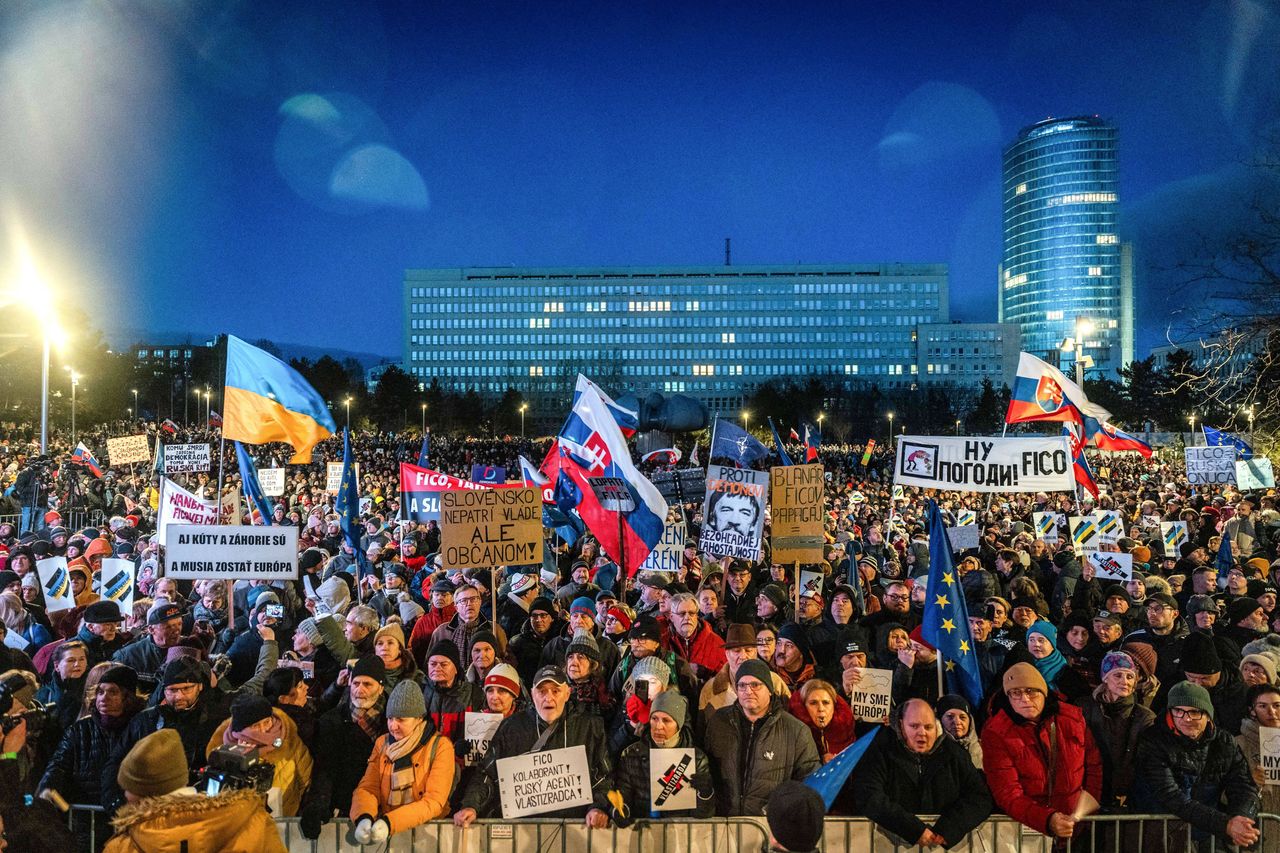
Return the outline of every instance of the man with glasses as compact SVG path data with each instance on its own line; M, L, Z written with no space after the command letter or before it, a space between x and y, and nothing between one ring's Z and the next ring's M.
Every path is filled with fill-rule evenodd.
M506 655L507 636L501 627L488 620L482 619L481 610L483 602L480 591L471 586L462 586L456 592L453 602L457 610L453 618L436 628L432 634L431 647L443 640L451 640L459 650L470 648L472 636L482 630L492 630L498 641L497 653L500 658Z
M893 623L903 626L908 632L919 623L919 618L911 607L910 591L906 583L899 581L891 581L885 587L880 597L882 606L880 610L863 618L860 622L871 642L871 650L872 654L884 651L876 646L876 638L882 624Z
M1168 693L1168 713L1142 734L1138 742L1133 807L1137 813L1171 813L1191 826L1191 838L1207 850L1210 842L1248 847L1258 842L1260 835L1256 822L1259 809L1259 792L1245 757L1228 732L1216 724L1215 709L1205 688L1186 680L1175 685ZM1185 837L1186 828L1169 827L1168 838Z
M700 692L698 706L699 712L698 725L699 731L703 731L713 714L720 709L733 705L737 700L737 694L734 686L738 670L745 661L759 659L756 631L750 624L739 624L729 625L723 647L726 662L704 686ZM790 692L776 672L770 674L774 692L786 701L790 696Z
M689 662L699 683L713 676L726 662L724 642L701 618L697 601L692 593L681 593L673 596L668 607L672 629L669 636L671 648L679 655Z
M1167 593L1154 593L1148 596L1145 611L1147 627L1137 629L1124 637L1122 645L1136 642L1150 645L1157 655L1156 677L1165 685L1171 685L1182 678L1180 664L1184 640L1191 631L1180 613L1176 600Z
M713 771L719 816L762 815L771 793L782 782L789 779L800 781L821 765L814 741L806 725L785 710L784 705L774 694L772 672L761 660L747 659L737 669L734 684L737 702L714 713L708 723L705 740Z

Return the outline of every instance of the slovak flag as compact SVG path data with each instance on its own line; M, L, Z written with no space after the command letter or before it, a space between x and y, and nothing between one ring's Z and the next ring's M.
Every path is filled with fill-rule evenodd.
M808 463L816 462L818 458L818 448L821 444L821 436L817 429L812 425L807 422L803 424L804 438L805 461Z
M596 386L579 374L572 408L557 440L557 446L562 452L544 462L543 473L569 482L557 482L556 491L560 508L567 511L565 497L572 495L577 502L574 508L605 550L622 564L628 576L632 576L661 539L669 507L655 486L636 469L614 411ZM623 513L620 526L618 513L604 508L596 497L589 481L596 477L612 477L624 480L635 505L633 510Z
M172 435L176 435L178 431L178 425L169 419L165 419L160 426L161 430Z
M1063 435L1067 437L1072 456L1075 480L1078 484L1082 486L1096 499L1099 495L1099 491L1084 453L1085 442L1081 434L1082 428L1077 424L1069 422L1063 424Z
M1094 443L1101 449L1118 452L1129 451L1139 452L1144 458L1151 458L1153 454L1152 448L1147 444L1134 436L1124 432L1112 424L1103 422L1100 429L1093 436Z
M579 397L583 392L584 387L591 387L601 399L613 418L624 438L629 438L637 432L639 427L638 411L622 406L616 402L594 383L579 374L578 381L574 394L570 412L577 406Z
M1022 351L1005 420L1009 424L1040 421L1069 421L1085 426L1086 439L1098 428L1093 424L1087 424L1087 419L1092 419L1098 426L1111 418L1111 412L1090 402L1082 389L1058 369L1028 353Z
M77 445L71 456L72 463L86 468L93 474L95 478L103 478L103 472L98 461L82 442Z
M216 411L211 411L209 415L207 425L210 427L216 427L220 428L223 424L222 416Z

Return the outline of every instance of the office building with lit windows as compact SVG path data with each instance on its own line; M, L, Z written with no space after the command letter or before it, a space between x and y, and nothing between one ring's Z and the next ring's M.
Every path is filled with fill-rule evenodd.
M1018 325L1024 350L1070 369L1071 358L1060 351L1065 338L1075 338L1078 323L1084 331L1084 353L1095 361L1090 374L1115 378L1115 371L1134 359L1134 306L1132 253L1130 247L1119 242L1117 232L1117 132L1114 126L1094 116L1044 120L1023 129L1003 155L1003 254L999 274L999 322Z
M817 373L838 376L852 383L878 384L882 389L911 387L917 380L917 326L949 322L947 266L938 264L846 264L834 265L584 268L407 269L404 279L404 367L422 383L498 396L512 386L536 403L540 397L559 406L566 400L579 371L618 393L685 393L703 400L712 411L730 411L766 380Z
M917 359L916 372L922 387L942 386L972 391L980 386L984 378L989 378L997 390L1004 384L1012 384L1018 365L1021 342L1019 327L1013 324L983 323L957 323L944 324L921 324L917 330Z

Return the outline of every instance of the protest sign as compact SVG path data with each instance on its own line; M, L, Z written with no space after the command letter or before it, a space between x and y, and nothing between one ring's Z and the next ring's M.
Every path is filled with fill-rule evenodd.
M221 512L220 523L232 525L242 525L242 514L244 510L242 505L240 488L238 486L221 496Z
M214 579L221 580L236 579L293 580L297 578L297 528L292 526L246 527L215 525L170 524L167 529L165 539L165 576L181 580Z
M162 478L157 525L157 532L161 542L165 542L168 528L171 524L188 524L211 525L218 523L218 511L217 507L200 499L191 493L166 478Z
M1193 484L1223 484L1234 483L1235 477L1237 449L1233 445L1204 447L1185 447L1184 452L1188 483Z
M863 668L861 672L861 677L857 684L853 685L850 696L850 705L856 718L860 720L878 723L886 719L890 713L893 670Z
M1069 522L1074 553L1079 557L1099 549L1100 537L1096 520L1091 516L1071 516Z
M1236 482L1239 489L1243 490L1269 488L1275 488L1275 480L1271 461L1264 457L1256 457L1250 460L1243 460L1235 462Z
M498 727L505 718L502 714L482 712L475 712L467 711L464 716L464 738L468 749L464 757L464 765L469 766L477 764L487 752L492 738Z
M1034 517L1035 530L1037 538L1049 544L1056 544L1059 540L1059 528L1063 521L1063 517L1060 513L1046 512L1035 512Z
M211 468L210 461L210 444L170 444L165 446L163 464L165 474L182 473L208 472Z
M1258 730L1259 736L1259 748L1261 768L1263 772L1265 785L1280 785L1280 728L1260 726Z
M1087 560L1094 570L1095 576L1100 582L1127 582L1132 578L1133 570L1133 558L1131 554L1115 552L1094 551L1087 554Z
M578 746L530 753L497 760L496 765L503 818L507 819L591 805L593 801L591 780L585 746Z
M823 510L824 484L822 464L806 464L772 467L769 480L770 488L772 561L781 564L796 562L817 563L822 560L824 539Z
M45 609L49 613L72 609L76 606L75 594L72 588L65 557L58 556L37 561L37 574L42 586L45 600Z
M115 601L119 607L122 615L127 616L132 613L136 585L135 565L131 559L104 558L99 576L101 579L100 594L103 599Z
M1181 545L1189 539L1187 525L1185 521L1162 522L1160 524L1160 529L1166 555L1180 556L1179 551Z
M285 487L285 468L267 468L258 470L259 482L265 497L278 497L283 496Z
M107 449L109 464L113 466L137 463L149 463L151 459L151 451L147 434L112 438L107 439Z
M420 524L440 520L439 494L447 489L463 489L514 488L524 487L522 482L493 485L476 483L406 463L400 463L401 516L405 520Z
M337 495L341 487L343 463L339 462L328 462L326 465L326 493Z
M706 487L706 473L700 468L691 468L687 469L655 471L649 475L650 481L668 503L699 503L704 500Z
M815 571L801 570L799 577L799 582L797 588L797 598L804 597L822 596L824 575L821 571Z
M702 551L718 558L727 556L756 561L761 556L761 539L769 477L769 473L712 464L708 469L700 545Z
M691 747L665 749L653 748L649 750L650 811L676 811L696 808L696 792L691 782L696 770L695 750Z
M968 526L976 524L976 511L969 509L962 509L957 511L956 516L956 526Z
M1065 437L970 438L963 437L903 436L898 440L894 472L894 483L925 488L979 492L1003 492L1072 491L1075 485L1071 457Z
M1099 542L1103 544L1115 544L1124 533L1122 519L1119 513L1113 510L1096 510L1092 515L1098 527L1099 535Z
M664 526L663 537L641 565L639 571L678 573L683 560L683 552L687 534L686 527L683 521L668 522Z
M975 524L946 528L952 552L960 552L970 549L975 549L979 547L979 536L980 528Z
M504 489L447 489L440 494L441 553L444 564L453 569L480 568L538 563L542 555L541 496L538 489L530 486Z

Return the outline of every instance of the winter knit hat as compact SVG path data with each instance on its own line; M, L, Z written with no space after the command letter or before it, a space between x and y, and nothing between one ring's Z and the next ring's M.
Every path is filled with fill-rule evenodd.
M589 631L581 630L576 631L566 650L566 658L570 655L575 653L584 655L594 662L601 662L601 657L599 645Z
M646 639L657 643L661 643L661 626L655 618L646 615L637 618L629 631L629 638L633 640L638 639Z
M1135 642L1122 644L1121 650L1130 656L1136 664L1140 678L1145 677L1149 678L1153 676L1157 665L1158 659L1153 647L1149 643Z
M206 684L206 676L204 670L195 658L184 655L171 660L165 665L162 675L161 686L166 687L178 684L192 683L202 685Z
M1186 673L1193 673L1199 675L1211 675L1222 671L1222 662L1211 635L1193 632L1185 638L1181 660L1181 672Z
M441 656L449 659L460 673L463 669L461 662L460 653L455 643L452 640L444 639L439 640L430 647L427 657L428 662L433 657Z
M1110 651L1104 657L1101 664L1101 675L1104 679L1112 671L1118 669L1126 669L1133 670L1135 677L1138 675L1137 669L1137 665L1131 656L1122 651Z
M1276 684L1276 679L1277 671L1275 662L1270 655L1262 654L1251 654L1245 656L1241 661L1240 670L1243 675L1243 666L1247 663L1253 663L1264 669L1267 675L1267 682L1272 685Z
M1196 594L1189 597L1186 607L1186 616L1191 617L1198 613L1209 613L1218 614L1219 610L1218 606L1214 599L1207 595Z
M1241 597L1234 600L1227 606L1225 618L1227 625L1235 625L1242 620L1249 617L1258 610L1262 609L1262 605L1255 598Z
M764 662L755 658L744 661L738 668L735 680L735 686L745 676L754 677L763 683L770 694L774 693L773 677L772 672Z
M468 656L472 653L477 643L487 643L494 651L496 656L499 652L499 643L495 634L491 631L486 629L481 629L471 636L468 645Z
M677 691L665 691L654 698L650 710L650 714L660 711L670 716L675 722L677 726L677 731L684 728L687 719L688 707L687 700Z
M570 610L570 614L585 614L594 618L596 612L594 600L586 596L580 596L573 600Z
M554 604L551 599L545 596L539 596L534 598L530 605L529 612L544 612L555 617L556 611Z
M1246 643L1240 651L1244 656L1256 654L1265 655L1271 659L1273 665L1280 673L1280 635L1269 634Z
M167 795L187 785L188 781L188 764L182 741L176 729L165 728L141 738L130 750L121 763L117 775L117 781L121 788L140 797L154 797Z
M635 664L632 674L632 679L647 677L655 679L663 685L669 685L672 681L671 671L667 664L656 656L651 656L642 659Z
M1185 707L1196 708L1204 711L1210 720L1214 720L1214 707L1206 689L1196 684L1186 681L1182 681L1172 687L1168 694L1166 706L1170 709L1178 707Z
M796 646L805 660L811 660L811 646L807 632L803 626L793 622L788 622L782 626L778 633L778 640L787 640Z
M385 715L389 718L393 717L408 718L420 718L425 717L427 710L422 688L415 682L411 680L402 680L396 685L387 702Z
M521 691L521 680L517 670L509 664L499 663L493 667L485 678L484 687L496 686L506 690L514 696L519 698Z
M381 627L376 633L374 637L374 647L376 648L377 641L385 637L389 637L397 642L402 653L406 647L403 629L399 623L391 622Z
M1024 662L1019 662L1010 667L1003 676L1002 686L1006 696L1013 688L1031 688L1039 691L1047 696L1049 692L1047 684L1044 678L1032 664Z
M385 683L386 672L384 663L381 658L371 654L360 658L351 668L349 678L353 680L357 677L363 676L371 678L381 684Z
M787 602L787 596L786 592L780 585L770 583L760 589L759 594L764 596L769 599L776 609L782 610Z
M297 631L303 635L311 645L316 646L322 645L323 637L316 623L314 618L309 617L300 622L297 627Z
M935 706L935 714L940 719L948 710L961 710L972 718L973 714L972 709L970 704L964 696L957 694L948 694L939 698Z
M136 671L126 665L116 665L105 670L99 679L98 684L116 684L127 695L133 695L137 691L138 679Z
M270 702L262 694L238 694L231 705L229 729L234 732L239 732L260 721L272 716L272 708Z
M419 604L410 599L401 599L398 604L398 612L403 624L410 624L415 620L424 615L425 611Z
M607 612L607 616L612 616L625 631L629 631L632 627L633 621L621 608L615 605L609 608Z

